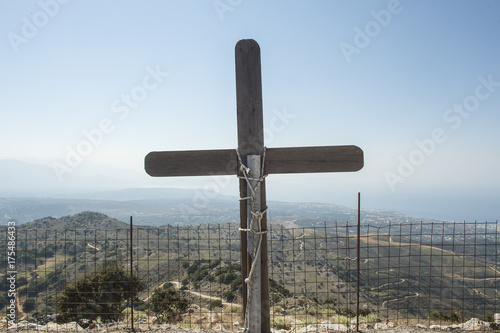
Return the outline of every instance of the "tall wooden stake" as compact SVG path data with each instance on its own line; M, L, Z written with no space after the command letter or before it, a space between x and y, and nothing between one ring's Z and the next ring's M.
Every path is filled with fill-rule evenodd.
M261 156L264 149L263 116L260 47L254 40L245 40L237 43L235 50L237 109L238 131L238 150L243 162L247 163L251 156ZM248 237L247 232L242 232L241 238L242 260L242 266L247 266L242 269L243 278L247 278L253 260L260 261L259 292L243 283L244 313L253 314L248 318L251 328L254 322L256 313L259 313L259 326L253 326L250 332L259 332L266 333L270 332L270 318L267 258L267 237L263 234L261 247L260 258L249 258L248 249ZM251 218L246 201L240 204L240 225L246 229ZM262 190L265 181L262 181L258 200L260 206L254 209L262 213L266 208L265 195ZM240 179L240 197L244 198L250 195L246 180ZM252 172L261 171L260 162L250 168ZM267 230L266 213L260 223ZM257 298L248 299L249 287L252 295L256 297L255 293L261 293ZM254 173L251 177L257 177ZM243 176L240 170L240 177ZM247 306L252 307L247 310Z

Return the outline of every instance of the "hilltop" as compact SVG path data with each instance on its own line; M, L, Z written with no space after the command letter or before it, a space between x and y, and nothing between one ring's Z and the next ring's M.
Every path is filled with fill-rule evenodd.
M38 229L36 230L44 229L59 230L63 229L67 230L82 229L123 229L128 228L127 224L118 220L101 213L88 211L84 211L75 215L69 216L64 216L60 218L48 217L35 220L32 222L26 223L20 226L19 229Z

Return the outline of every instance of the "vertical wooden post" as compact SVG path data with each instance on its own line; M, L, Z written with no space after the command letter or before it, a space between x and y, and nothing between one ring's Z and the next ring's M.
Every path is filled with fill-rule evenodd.
M263 112L262 97L260 47L254 40L241 40L236 44L235 51L236 79L237 109L238 135L238 148L244 163L247 155L261 155L264 146L263 123Z
M236 83L238 132L238 148L242 161L247 162L248 155L261 155L264 148L263 121L260 48L255 40L241 40L236 44L235 51ZM261 304L251 304L259 309L262 318L261 333L270 333L270 316L268 286L267 249L267 238L264 233L261 250L262 255L261 264ZM246 264L248 259L247 248L247 233L242 231L241 238L242 253L241 258L243 279L247 277L248 271ZM240 227L247 229L247 202L240 202ZM260 207L256 211L264 211L266 207L264 180L261 184ZM240 179L240 197L246 197L250 194L247 190L246 181ZM244 313L249 312L246 308L248 303L247 294L247 287L244 283L243 290ZM261 222L264 228L268 228L265 216Z

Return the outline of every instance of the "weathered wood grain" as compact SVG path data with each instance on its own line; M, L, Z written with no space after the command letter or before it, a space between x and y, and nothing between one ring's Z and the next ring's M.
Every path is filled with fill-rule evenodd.
M238 137L238 147L243 163L247 163L247 155L260 155L264 147L263 120L260 47L256 41L248 39L238 41L235 47L235 56L237 111ZM270 332L270 317L268 275L262 274L267 272L267 241L262 243L260 258L254 260L259 260L263 269L261 273L260 289L261 297L260 301L252 306L248 312L249 332L260 332L265 333ZM254 210L263 211L266 207L265 196L263 196L264 201L259 202L259 207L252 207L250 201L245 201L246 205L240 205L240 227L247 228L251 217L247 210ZM244 313L247 313L247 288L252 288L255 297L259 288L244 283L242 291L243 295ZM242 231L242 264L248 255L245 250L248 237L254 237ZM240 179L240 197L247 197L249 191L245 180ZM247 262L247 267L242 270L242 275L246 277L252 263ZM261 221L261 226L265 229L267 224L265 215ZM265 186L263 181L260 186ZM265 252L266 257L262 257Z
M236 90L238 139L238 145L241 156L245 159L247 155L255 155L260 154L264 146L263 123L263 109L261 79L261 67L260 48L257 42L250 39L238 41L235 47Z
M199 176L222 175L235 175L237 168L237 154L233 148L228 150L203 150L181 151L150 152L145 158L145 170L150 176L159 177L186 176Z
M340 172L350 172L360 170L363 166L363 152L358 146L349 145L347 146L327 146L305 147L281 148L269 148L266 153L265 172L268 174L302 173Z
M338 172L351 172L360 170L364 163L362 150L356 146L350 145L348 146L325 146L281 148L268 148L266 152L265 165L265 173L270 174L303 173ZM226 150L200 150L186 151L152 152L146 156L145 165L146 171L149 175L157 177L184 176L238 175L238 161L235 149Z

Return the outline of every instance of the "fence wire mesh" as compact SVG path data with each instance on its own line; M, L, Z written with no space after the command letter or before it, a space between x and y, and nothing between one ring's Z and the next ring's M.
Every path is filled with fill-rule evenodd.
M269 272L272 328L299 331L308 327L356 330L356 317L362 327L414 326L418 323L428 326L464 323L472 318L494 323L494 313L500 313L500 243L498 222L472 223L434 223L371 225L358 226L341 223L325 224L321 227L289 228L271 224L269 234ZM63 322L76 322L83 328L107 328L114 326L124 329L172 324L191 329L217 329L237 331L243 321L241 288L240 233L236 224L186 226L168 226L156 228L138 227L132 229L96 229L88 230L66 229L29 230L20 225L16 231L16 253L15 282L9 279L13 274L5 259L0 268L5 274L1 277L0 304L6 316L1 320L4 327L8 326L8 315L14 310L18 328L30 327L34 330L60 329ZM4 229L0 242L7 259L9 239L8 231Z
M339 225L310 228L272 230L270 277L278 287L271 291L274 326L288 329L321 323L325 326L341 323L355 330L356 315L362 327L373 326L378 323L378 327L397 325L414 326L418 323L428 325L443 325L463 323L472 318L493 322L495 313L500 311L499 293L500 281L498 223L442 223L390 224L383 226L360 225L361 232L357 235L357 226ZM284 297L287 291L279 293L279 286L284 286L295 297L289 298ZM357 271L357 259L361 268ZM356 249L359 241L359 253Z

